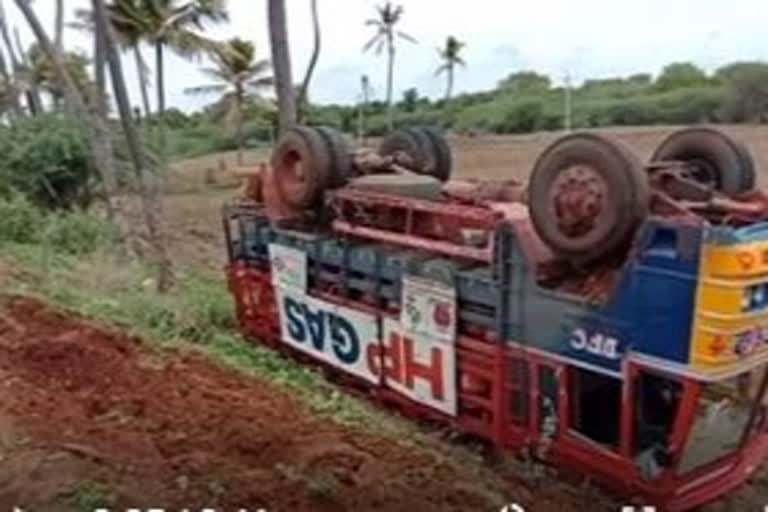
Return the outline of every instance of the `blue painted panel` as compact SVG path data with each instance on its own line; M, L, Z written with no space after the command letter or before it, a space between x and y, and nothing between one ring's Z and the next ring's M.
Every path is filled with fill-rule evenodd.
M618 284L606 303L599 305L590 304L581 298L539 288L533 281L528 280L524 313L524 340L528 345L610 371L619 372L622 358L631 350L682 363L687 363L698 273L698 253L700 245L700 232L686 227L683 232L669 232L669 225L662 223L649 223L641 237L634 257L623 266Z

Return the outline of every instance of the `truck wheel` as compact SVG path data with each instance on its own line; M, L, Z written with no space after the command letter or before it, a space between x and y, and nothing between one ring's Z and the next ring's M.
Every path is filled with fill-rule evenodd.
M323 137L329 149L332 161L331 168L330 186L335 187L342 187L352 176L352 161L349 148L341 133L334 128L324 126L314 127Z
M303 126L297 126L289 129L281 136L272 154L271 163L274 180L278 195L288 206L301 210L313 207L322 199L322 195L329 183L332 172L332 157L325 139L317 130Z
M412 161L411 170L420 174L432 176L442 181L446 181L450 174L450 150L441 135L435 130L422 127L410 127L395 131L383 139L377 152L382 156L386 156L401 152L405 153Z
M437 128L429 126L414 128L422 131L430 140L432 144L435 156L435 166L433 172L430 174L441 181L446 182L450 179L453 163L451 149L442 133Z
M578 133L563 137L552 144L539 156L531 176L528 193L531 219L539 236L556 254L577 264L587 264L614 253L626 243L647 215L649 198L647 178L640 160L620 143L604 136L586 133Z
M746 147L719 131L711 128L698 127L680 130L669 135L659 146L652 155L652 161L681 161L693 165L693 179L703 184L708 185L730 196L734 196L753 188L755 183L755 168L753 159Z

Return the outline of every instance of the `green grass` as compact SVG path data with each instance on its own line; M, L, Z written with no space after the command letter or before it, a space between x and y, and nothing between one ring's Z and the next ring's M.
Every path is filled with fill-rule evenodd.
M108 508L114 506L116 499L116 493L107 485L100 482L88 480L84 480L77 483L66 501L68 505L79 511L93 511L100 508Z

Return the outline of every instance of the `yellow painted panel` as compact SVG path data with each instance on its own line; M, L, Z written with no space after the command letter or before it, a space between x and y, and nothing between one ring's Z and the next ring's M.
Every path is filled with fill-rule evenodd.
M742 313L742 302L745 292L745 287L728 287L708 282L708 280L700 281L699 288L699 298L697 306L699 311L711 311L723 314L738 314Z
M768 242L758 242L754 243L726 246L704 245L702 249L702 266L701 273L705 276L732 277L753 277L768 274Z
M728 365L742 364L746 367L752 365L755 359L761 358L768 354L768 344L762 333L763 329L754 329L752 343L748 348L740 347L746 353L739 354L736 346L741 337L730 335L720 335L702 330L697 330L694 336L692 365L701 369L713 368Z

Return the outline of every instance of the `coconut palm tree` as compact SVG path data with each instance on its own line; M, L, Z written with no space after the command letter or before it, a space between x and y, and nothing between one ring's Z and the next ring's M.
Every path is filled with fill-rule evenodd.
M250 42L237 38L233 38L225 43L221 43L220 48L212 53L211 57L216 67L201 68L201 72L213 79L215 83L185 89L185 93L192 94L209 94L216 93L222 95L218 103L226 124L235 127L237 136L238 148L238 164L243 166L243 112L246 102L260 99L259 92L273 85L274 81L272 76L268 74L271 68L270 60L264 59L256 60L256 53L254 45Z
M157 105L157 117L159 124L160 159L166 163L164 116L166 104L165 85L165 51L167 47L184 57L195 57L214 48L215 43L201 34L206 21L218 23L228 20L225 0L128 0L129 10L117 18L113 10L111 16L118 33L128 32L138 34L141 40L153 45L155 52L155 62Z
M28 65L20 64L16 73L16 83L19 88L26 91L36 88L49 94L57 106L65 97L65 88L56 70L53 62L42 48L39 43L33 43L27 52L29 60ZM89 58L82 53L72 52L58 53L61 60L76 87L83 97L86 103L93 99L94 84L89 75L87 68L91 62Z
M135 22L136 17L141 18L142 0L112 0L112 2L105 5L108 13L117 42L123 49L132 51L138 73L139 84L145 116L149 116L151 112L148 89L150 85L149 70L141 51L141 44L143 35L140 24ZM94 34L94 25L93 12L89 9L76 9L75 14L76 21L68 23L68 27Z
M376 33L366 44L363 48L364 53L373 47L378 56L386 46L388 58L386 98L388 111L388 122L390 130L393 128L394 121L393 114L393 79L395 52L395 39L399 38L416 44L416 40L411 36L399 30L395 30L395 26L400 20L403 14L403 7L399 5L395 6L389 1L383 5L377 6L378 17L366 20L366 25L375 27Z
M436 76L444 72L446 73L447 81L445 99L449 100L452 94L454 83L454 71L456 65L467 66L460 53L465 43L458 40L453 36L447 36L444 47L438 49L438 53L443 63L437 69L435 73Z

